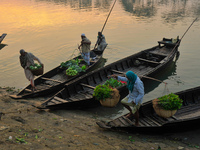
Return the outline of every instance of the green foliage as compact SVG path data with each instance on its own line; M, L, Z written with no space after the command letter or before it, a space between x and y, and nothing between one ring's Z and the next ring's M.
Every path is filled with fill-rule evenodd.
M65 62L63 62L61 64L61 68L67 68L74 65L78 65L79 64L79 60L75 59L77 60L73 59Z
M66 74L69 75L73 76L79 73L80 72L85 71L86 70L86 66L85 65L81 67L79 66L80 60L77 58L76 60L74 59L64 62L62 62L60 66L62 67L60 68L69 68L66 70Z
M66 70L66 74L72 76L74 76L78 74L78 72L72 68L70 67Z
M135 141L132 136L129 136L129 141L134 142L135 142Z
M178 95L171 93L172 94L165 95L157 99L159 100L158 103L159 106L166 110L176 110L181 108L183 100L182 102L182 98L181 100Z
M35 64L30 66L29 68L32 70L36 70L42 67L42 65L35 63Z
M112 86L110 87L115 88L123 85L124 84L120 82L116 79L112 78L108 79L104 84L105 85Z
M112 96L111 97L111 93L113 90L107 85L100 85L96 86L96 88L94 90L93 96L97 99L95 100L105 100L107 98L111 98Z
M86 69L86 65L84 65L81 67L84 72Z
M20 138L16 137L16 142L19 143L23 143L27 144L27 143L24 138Z

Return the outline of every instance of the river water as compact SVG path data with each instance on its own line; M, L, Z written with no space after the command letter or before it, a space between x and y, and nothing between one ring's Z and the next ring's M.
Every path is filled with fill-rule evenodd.
M24 49L29 52L31 52L39 58L45 66L45 72L57 66L62 62L67 60L71 56L73 52L78 53L77 47L81 40L80 36L83 32L92 42L92 49L96 42L97 36L97 32L101 31L114 1L112 0L25 0L0 0L0 21L0 34L8 33L2 43L8 45L0 50L0 87L14 87L17 89L21 89L29 84L19 63L19 50ZM108 45L103 57L107 60L106 65L137 52L157 45L157 41L161 40L163 37L170 38L182 37L195 18L199 16L200 12L200 0L118 0L117 1L109 17L103 32L106 38ZM189 88L199 86L200 80L199 76L200 72L199 66L200 64L199 58L200 52L199 46L200 22L198 19L189 30L184 37L179 48L180 54L179 59L162 72L155 77L167 83L168 92L177 92ZM145 92L144 101L150 100L156 97L161 96L166 92L165 85L155 81L149 81L148 87L146 87ZM115 108L109 108L110 114L106 113L107 108L101 107L91 111L96 111L101 115L107 116L112 118L125 112L124 108L120 104Z

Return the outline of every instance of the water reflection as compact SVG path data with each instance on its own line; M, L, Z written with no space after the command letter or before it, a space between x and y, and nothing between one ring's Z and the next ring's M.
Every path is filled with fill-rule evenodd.
M160 16L164 22L165 23L176 23L177 21L181 21L183 18L191 16L192 17L198 17L200 14L200 1L196 0L192 1L193 2L186 0L172 0L174 1L168 0L161 0L157 1L153 0L122 0L120 1L124 9L124 10L128 12L137 17L141 17L140 18L144 17L151 18L155 16L159 13L162 15ZM161 11L162 9L162 13Z
M135 16L140 17L146 17L150 18L156 14L157 10L155 6L155 2L151 0L146 0L148 1L142 0L121 0L121 2L124 7L125 11L127 11L131 13Z
M95 0L97 1L91 0L36 0L36 2L50 2L60 5L70 6L73 9L78 10L83 9L87 9L87 11L92 11L92 7L96 8L109 10L110 8L110 7L112 0Z
M177 69L176 61L173 61L170 65L161 72L155 75L154 78L158 79L159 80L163 81L170 78L175 75L176 75L176 67ZM161 84L163 84L163 83L152 80L146 79L145 81L144 79L145 95L149 93L155 89Z

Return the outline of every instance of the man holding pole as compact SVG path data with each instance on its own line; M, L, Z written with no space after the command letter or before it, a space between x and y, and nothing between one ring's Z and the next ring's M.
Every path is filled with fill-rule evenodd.
M84 60L87 64L89 67L90 63L90 49L91 41L87 38L86 37L84 33L82 34L81 35L81 40L82 38L81 44L78 48L78 49L82 48L81 49L82 54L81 54Z
M105 38L105 36L100 32L98 32L97 43L98 45L97 49L98 51L102 51L106 48L107 44Z

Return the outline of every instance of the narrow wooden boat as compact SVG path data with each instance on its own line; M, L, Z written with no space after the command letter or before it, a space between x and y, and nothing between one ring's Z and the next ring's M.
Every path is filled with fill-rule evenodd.
M16 95L10 95L11 98L17 99L26 98L30 98L49 95L54 94L58 91L62 89L66 83L73 80L78 77L95 69L105 64L102 63L103 59L102 56L105 49L103 51L99 51L95 49L91 51L91 64L90 66L86 68L85 72L81 72L77 75L72 77L67 76L66 73L66 69L68 68L62 68L61 65L60 65L53 69L40 76L36 79L34 80L35 84L37 90L33 92L31 90L31 86L30 84L22 90ZM83 60L81 56L81 55L78 56L73 58L74 60L78 59L82 60L80 63L80 65L82 65L86 64Z
M0 36L0 45L1 43L6 36L8 34L4 33Z
M194 129L200 127L200 86L198 87L197 87L182 91L175 93L176 94L183 100L183 104L181 108L182 109L177 110L176 114L174 116L167 118L163 118L158 116L155 112L152 105L152 101L150 101L143 103L139 111L140 117L139 122L139 126L135 126L134 118L130 119L129 119L125 117L127 114L108 122L107 123L102 121L98 122L97 123L98 126L102 128L114 130L133 132L144 132L161 133L161 132L165 133L182 131Z
M173 44L172 39L163 38L163 41L158 41L158 45L148 49L142 51L122 59L101 68L99 68L72 81L68 82L63 89L56 94L41 105L41 108L54 109L76 109L88 107L92 107L100 105L99 101L94 100L93 93L94 89L97 85L105 83L109 76L113 74L123 74L130 70L134 72L144 80L143 76L152 76L166 67L170 64L177 53L180 42L179 40ZM122 97L128 93L126 85L118 87L121 97Z

